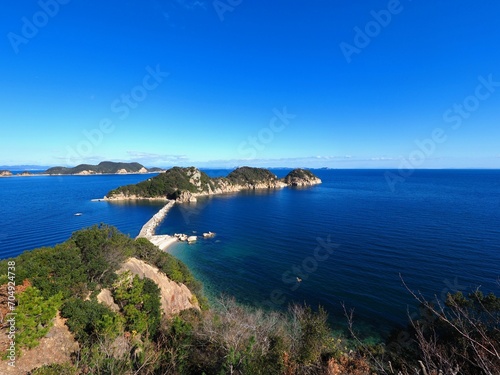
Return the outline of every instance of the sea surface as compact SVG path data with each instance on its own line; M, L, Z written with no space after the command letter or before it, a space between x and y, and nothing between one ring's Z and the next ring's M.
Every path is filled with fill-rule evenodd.
M467 291L480 287L482 291L500 293L500 170L417 170L392 191L382 170L314 170L324 183L313 187L250 192L199 199L198 203L174 206L158 230L158 234L216 232L215 238L199 240L195 245L177 244L168 250L186 263L204 284L206 292L212 300L224 293L243 303L268 309L286 309L289 303L306 303L315 307L321 305L329 312L331 324L339 329L346 326L342 304L349 310L354 309L354 323L365 335L384 336L394 327L406 324L409 314L418 317L417 304L403 285L403 281L413 290L418 290L428 297L443 300L448 292ZM25 250L64 242L75 230L102 222L114 225L134 237L146 221L161 207L161 203L126 203L92 202L115 187L144 180L152 175L99 176L18 177L0 179L0 254L2 258L16 255ZM211 176L227 175L227 170L208 170ZM279 177L284 176L288 170L273 170Z
M0 178L0 259L15 256L25 251L44 246L51 246L66 241L74 231L97 224L104 223L116 226L121 231L133 237L137 236L141 228L162 206L162 202L123 202L117 203L91 201L93 199L102 198L111 190L122 185L133 184L151 178L155 174L137 175L125 175L65 176L40 176ZM75 216L78 212L82 216Z
M500 292L500 171L482 170L419 170L398 185L393 193L381 170L314 170L324 183L305 189L290 188L274 191L258 191L200 200L196 205L174 206L159 229L159 233L217 232L215 238L174 247L171 252L186 263L203 282L212 300L222 293L236 297L238 301L259 307L285 309L291 303L307 303L313 306L322 306L329 312L332 325L345 329L344 305L348 311L354 309L355 325L368 335L388 335L391 329L408 322L408 314L419 318L417 303L403 285L403 281L413 290L422 292L426 297L444 300L448 292L467 291L480 287L485 292ZM280 176L285 171L274 171Z

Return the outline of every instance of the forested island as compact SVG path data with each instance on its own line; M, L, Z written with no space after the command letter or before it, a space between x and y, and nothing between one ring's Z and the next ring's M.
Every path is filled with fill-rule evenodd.
M146 168L141 164L136 162L128 163L104 161L96 165L86 164L81 164L72 168L64 167L53 167L46 170L43 174L54 175L81 175L104 174L114 174L137 173L150 173L162 171L164 169L158 168Z
M49 168L41 172L31 172L26 170L20 173L14 173L10 170L4 169L0 170L0 177L23 176L50 175L87 175L110 174L131 174L158 173L164 171L164 169L156 167L148 168L141 164L136 162L119 162L103 161L96 165L90 164L80 164L74 167L66 167L58 166Z
M151 198L162 198L176 200L180 202L195 201L197 196L222 194L255 189L275 189L290 186L309 186L322 183L320 179L311 172L303 169L294 169L285 178L280 179L268 169L247 167L241 167L234 170L225 177L211 178L204 172L194 167L183 168L179 167L174 167L160 174L137 184L120 187L111 191L106 195L106 199L113 200Z

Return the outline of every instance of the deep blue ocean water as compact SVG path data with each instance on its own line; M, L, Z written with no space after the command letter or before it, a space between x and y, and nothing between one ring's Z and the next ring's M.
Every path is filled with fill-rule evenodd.
M384 177L384 170L315 170L324 183L310 188L251 192L201 200L195 205L174 206L159 230L163 233L217 232L215 239L203 240L194 245L180 245L172 249L172 253L188 264L201 280L212 298L224 293L236 297L238 301L257 306L284 308L291 302L325 306L334 325L341 327L346 323L341 302L349 309L354 308L358 327L363 326L365 332L387 333L391 328L408 321L408 305L410 314L415 312L416 303L402 284L400 275L409 286L431 298L435 295L442 300L447 292L464 291L481 286L483 291L499 292L500 264L500 171L462 170L417 171L392 193ZM318 237L326 244L317 255Z
M412 289L418 289L427 296L442 299L447 292L466 291L479 286L485 291L499 292L500 264L500 170L418 170L392 192L381 170L314 170L322 178L323 184L308 188L250 192L200 199L197 204L176 205L156 232L169 234L216 231L216 238L198 241L195 245L176 244L169 250L186 263L204 283L207 293L213 298L223 293L234 296L238 301L252 305L280 309L292 302L323 306L329 312L332 324L341 327L345 323L341 303L355 310L355 323L366 332L387 333L393 326L406 323L408 306L412 314L416 305L401 283L400 274ZM159 209L161 204L91 202L118 186L137 182L151 176L131 175L113 176L84 176L0 178L0 257L14 256L27 249L64 242L76 229L103 222L117 226L122 231L134 237L146 221ZM226 175L228 171L206 171L212 175ZM283 176L288 171L276 170L276 174Z
M111 190L119 186L140 182L153 175L107 175L85 176L44 176L0 178L0 258L15 256L24 251L43 246L51 246L66 241L74 231L96 224L104 223L113 225L123 232L134 237L138 234L141 228L161 207L163 203L135 202L112 203L104 202L92 202L92 199L101 198ZM74 216L79 212L82 216Z

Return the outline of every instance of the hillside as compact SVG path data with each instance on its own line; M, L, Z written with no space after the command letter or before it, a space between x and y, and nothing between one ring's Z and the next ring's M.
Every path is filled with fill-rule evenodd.
M445 304L438 308L419 294L414 294L422 309L422 315L414 319L408 327L392 333L385 343L364 342L359 339L359 327L350 331L354 338L350 340L329 328L327 313L320 307L316 310L304 305L290 305L287 311L271 311L244 307L227 297L222 297L209 309L197 282L183 263L161 251L145 239L132 240L112 227L101 225L75 232L69 240L52 248L43 248L26 252L15 258L0 261L0 349L3 355L0 359L0 374L63 375L101 374L244 375L286 375L459 374L469 375L497 374L500 367L499 345L500 299L493 294L483 295L478 289L466 295L461 292L447 295ZM14 295L15 327L13 331L9 301ZM346 310L346 317L352 325L353 313ZM7 272L15 266L15 276Z
M43 173L51 175L78 175L101 174L111 174L134 173L138 173L157 172L162 170L158 168L147 169L139 163L125 163L117 162L103 161L97 165L81 164L73 168L61 167L53 167L48 169Z
M196 196L221 194L253 189L271 189L297 185L306 186L321 183L321 180L308 171L300 170L294 170L283 179L280 179L270 171L262 168L240 167L231 172L227 177L211 178L205 173L194 167L183 168L179 167L174 167L159 175L137 184L120 187L109 192L106 197L111 200L146 198L166 198L181 201L195 201Z

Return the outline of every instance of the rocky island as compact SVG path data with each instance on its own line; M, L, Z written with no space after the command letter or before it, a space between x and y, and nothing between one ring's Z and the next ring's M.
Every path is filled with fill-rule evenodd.
M46 170L43 174L54 175L83 175L106 174L130 174L151 173L164 171L160 168L151 168L149 169L140 164L135 162L131 163L127 163L104 161L97 165L81 164L73 168L61 167L53 167Z
M12 176L12 172L8 170L0 170L0 177L5 177Z
M262 168L242 167L236 169L225 177L211 178L204 172L194 167L183 168L179 167L173 167L165 172L137 184L120 187L109 192L103 200L112 201L143 199L154 200L159 199L167 201L166 205L151 218L141 229L138 238L145 238L163 250L176 241L186 241L190 243L196 241L197 236L188 236L184 234L166 235L155 235L155 229L164 219L171 207L176 203L197 202L197 197L233 193L245 190L266 189L277 189L292 186L310 186L321 183L320 179L311 172L303 169L293 169L285 178L280 179L270 171ZM216 233L208 232L203 235L203 238L212 238Z
M290 186L310 186L321 183L320 179L311 172L303 169L294 169L285 178L280 179L269 170L261 168L241 167L234 170L225 177L211 178L204 172L194 167L183 168L179 167L174 167L159 175L137 184L120 187L109 192L104 199L109 200L148 199L157 199L174 200L179 203L196 201L196 197L238 192L244 190L267 189L275 189Z

